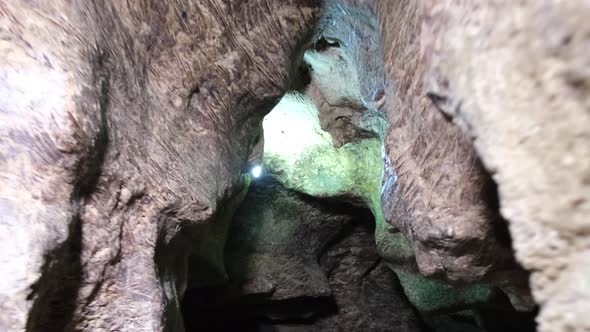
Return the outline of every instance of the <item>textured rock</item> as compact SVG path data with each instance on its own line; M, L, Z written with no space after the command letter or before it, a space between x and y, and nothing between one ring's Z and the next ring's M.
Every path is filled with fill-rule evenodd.
M352 16L360 14L349 7L336 5L324 13L312 50L305 52L305 59L310 71L311 81L305 90L306 95L288 94L264 120L265 146L264 164L269 176L275 177L286 187L312 196L342 199L371 208L376 219L378 249L387 262L400 277L402 287L414 306L425 313L451 312L489 303L498 293L495 287L481 282L489 281L502 286L513 298L513 302L523 308L529 308L525 275L513 262L507 234L498 235L493 223L500 220L493 197L479 197L478 203L483 215L473 226L467 217L474 215L460 215L461 220L454 226L459 234L449 239L439 227L456 222L452 219L444 219L438 228L420 223L401 209L402 204L392 206L397 214L395 222L415 222L415 234L403 229L413 242L409 242L399 233L391 233L383 220L378 200L379 186L374 183L380 179L381 141L385 125L369 126L370 130L363 131L361 118L377 112L377 107L391 107L387 100L377 98L382 87L378 78L380 66L359 60L356 50L365 46L378 55L379 48L374 39L368 38L365 44L348 35L376 34L374 20L359 32L334 17L333 13L343 12ZM258 295L274 300L327 297L330 287L314 262L317 255L288 244L294 241L311 251L318 247L301 235L309 232L296 230L313 228L317 234L331 223L315 225L317 218L296 216L305 210L302 205L296 208L284 203L294 199L267 200L262 196L246 201L236 221L240 230L228 242L230 275L240 276L233 287L243 294ZM432 107L431 125L437 126L441 120L446 126L444 130L455 134L450 139L461 139L465 149L470 149L463 154L477 160L474 152L460 130L449 123ZM463 185L483 196L496 188L480 167L482 182ZM424 278L422 268L438 269L449 274L428 274L428 276L463 284L483 283L456 288L444 282ZM432 262L437 256L455 265L448 271ZM355 312L354 305L340 303L341 310ZM390 186L385 193L399 197L395 186ZM338 320L340 316L330 316L324 328ZM461 200L455 196L456 201L439 202L451 206ZM360 88L373 86L370 95ZM424 213L422 205L415 205L419 213ZM473 201L467 201L465 209L470 209ZM265 202L263 208L254 202ZM471 266L475 261L483 266ZM337 122L344 118L346 125ZM466 181L465 177L453 181ZM412 134L421 135L418 129ZM335 26L332 30L321 28ZM464 176L458 171L455 176Z
M454 288L440 281L425 279L416 269L409 273L397 270L395 275L378 254L373 237L372 220L369 211L329 200L310 197L285 188L269 175L254 182L231 223L225 251L228 276L226 285L190 290L183 305L187 325L190 329L270 331L387 331L392 329L404 331L421 331L426 329L422 321L424 317L433 329L443 331L452 330L481 331L484 325L490 331L501 331L503 328L489 328L488 320L493 322L499 318L511 317L510 324L522 324L524 320L514 316L508 299L488 284ZM409 263L403 266L416 266L411 248L407 247ZM465 317L465 309L477 309ZM524 324L531 319L525 316Z
M517 258L531 273L531 286L535 300L542 306L538 320L540 331L589 331L590 324L585 314L590 311L590 290L588 283L590 248L588 214L590 210L590 133L588 53L590 49L588 16L590 12L588 3L581 1L510 2L494 1L478 4L467 2L444 1L440 2L429 1L426 8L429 16L425 29L424 48L429 79L425 82L427 91L443 101L438 107L464 130L472 140L484 164L498 184L502 215L509 221Z
M322 204L304 195L287 190L279 183L268 176L253 183L248 194L237 212L230 228L225 252L227 269L237 295L261 295L273 300L283 300L304 297L328 297L331 292L326 278L318 263L320 254L324 251L328 243L346 228L352 221L351 208L338 204Z
M0 3L0 179L0 250L4 253L0 261L0 330L61 330L67 328L96 331L111 330L149 331L181 328L176 309L186 281L186 246L195 230L191 225L213 221L219 203L239 191L240 170L252 156L262 117L288 87L299 44L310 30L319 8L315 1L257 1L247 3L227 1L170 2L152 1L45 2L13 1Z
M387 247L378 246L379 251L387 266L394 271L399 279L404 292L413 306L426 316L446 314L452 314L462 310L479 307L488 310L494 307L500 307L506 311L512 311L512 304L497 302L506 296L496 287L492 284L483 282L455 285L439 280L423 276L418 267L414 251L410 243L400 232L389 235L387 239Z
M387 125L386 120L375 108L374 97L383 91L382 81L370 78L382 76L377 38L378 34L375 17L368 7L353 7L344 3L332 2L327 5L315 31L310 47L305 52L304 59L311 81L302 89L304 93L292 93L287 95L263 121L265 138L264 163L271 173L275 174L286 187L317 197L330 197L345 196L363 206L368 206L380 219L381 211L379 194L382 169L382 141Z
M377 100L383 96L383 72L379 41L378 24L376 16L367 6L352 6L343 2L334 2L327 5L315 31L313 48L306 51L304 59L310 70L311 82L306 88L306 94L311 97L318 109L321 127L331 134L334 146L338 148L347 143L369 138L379 138L383 140L387 127L384 117L377 109Z
M358 224L345 236L328 249L321 258L320 263L326 272L335 302L339 309L337 314L321 319L315 324L322 331L420 331L425 329L420 317L403 294L403 290L395 274L387 268L377 253L374 242L373 229L366 226L366 222Z
M228 310L229 303L245 303L240 316L261 316L273 321L272 328L280 330L294 328L285 324L293 320L309 320L306 330L385 330L395 327L409 332L421 329L420 319L406 299L395 275L381 263L368 230L356 232L325 255L319 265L319 258L343 232L349 231L353 218L351 207L343 202L370 208L376 218L382 218L379 196L382 172L382 141L386 128L385 118L376 111L374 98L382 88L382 81L369 78L370 74L359 75L358 70L370 71L377 77L382 76L378 54L376 18L365 9L333 4L328 6L315 33L312 48L305 52L304 60L311 80L301 93L288 93L264 120L264 177L254 181L231 226L226 248L226 261L229 283L220 292L223 304L216 311ZM208 307L198 301L199 295L191 295L187 301L197 301L185 306L190 323L200 321L199 308ZM337 312L330 312L330 300ZM373 218L365 216L365 224Z
M457 126L447 120L436 108L423 88L426 72L421 51L421 45L423 17L419 1L377 1L372 3L379 16L384 66L386 76L385 93L381 109L387 116L390 126L385 140L386 164L382 196L383 208L388 225L378 225L376 237L379 249L384 257L396 256L395 248L399 246L396 232L401 231L409 241L414 252L419 272L427 277L439 279L456 284L490 281L504 288L513 298L514 304L524 309L532 306L526 285L526 275L514 261L505 224L499 215L494 184L483 168L479 159L469 140Z
M318 197L345 197L363 206L369 206L374 212L380 214L379 190L382 170L381 141L377 138L360 139L337 148L333 145L332 135L322 130L320 125L319 112L312 99L304 95L288 93L263 121L265 140L264 166L268 172L279 179L287 188Z
M248 324L253 326L251 330L292 331L386 331L393 328L402 331L420 331L424 329L420 317L407 300L394 273L384 265L377 253L373 238L372 219L369 211L329 200L313 198L287 189L269 176L253 182L249 192L238 210L230 227L226 250L226 259L229 281L225 286L211 289L216 295L210 297L214 301L208 301L207 290L192 290L185 301L184 307L187 326L214 330L247 329Z
M541 307L540 330L590 330L584 315L590 309L588 215L590 208L590 114L588 61L589 5L580 1L512 2L351 0L329 1L314 31L310 31L322 4L311 0L267 1L151 1L39 2L18 0L0 3L0 252L0 330L121 330L142 331L183 329L178 307L186 287L217 287L227 281L220 294L200 297L196 309L236 305L231 314L261 316L270 321L254 323L259 329L294 330L358 329L363 330L421 330L421 320L410 306L415 306L432 329L505 329L495 315L505 315L506 298L493 287L500 287L519 310L531 309L526 273L516 264L512 251L512 237L519 262L532 272L532 290ZM243 173L260 162L271 177L254 184L246 197L251 178ZM375 220L376 249L371 244L367 215L359 216L358 206L370 208ZM288 88L299 91L288 95L262 131L261 120ZM246 195L233 225L229 225L235 209ZM228 229L230 238L225 258L223 250ZM512 311L507 317L520 321Z

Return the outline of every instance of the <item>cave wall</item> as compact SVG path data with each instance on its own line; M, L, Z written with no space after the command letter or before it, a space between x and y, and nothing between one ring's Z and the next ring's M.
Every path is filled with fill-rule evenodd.
M313 26L321 4L313 1L251 1L247 3L228 1L144 1L48 2L12 1L1 3L0 100L0 182L1 238L0 329L5 331L54 329L147 331L182 328L177 312L186 277L186 242L193 238L191 225L213 221L220 202L240 190L240 171L259 133L261 118L289 86L300 45Z
M590 323L585 315L590 309L590 291L587 285L590 248L588 244L588 213L590 209L590 166L590 112L588 60L590 26L587 21L590 10L589 3L580 1L509 2L493 1L480 6L473 2L429 1L424 4L427 15L423 31L423 52L427 59L425 90L442 102L436 106L454 121L471 140L484 165L498 185L501 213L508 220L517 259L531 274L531 287L536 302L540 304L539 331L590 330Z
M315 41L306 57L321 61L332 59L353 83L341 90L328 91L330 83L341 83L312 76L306 94L318 110L318 125L333 136L331 153L351 143L377 142L368 149L374 157L384 138L384 168L381 197L374 198L373 173L369 191L350 183L337 194L356 205L369 205L376 217L376 251L399 276L406 292L432 282L456 285L487 283L501 288L518 310L532 310L528 287L529 270L534 301L542 307L538 322L541 331L590 329L584 315L590 308L590 293L586 278L589 254L587 214L590 210L588 64L588 5L580 1L513 2L348 0L326 2L322 18L320 1L140 1L50 2L18 0L0 3L0 257L0 330L80 329L84 330L128 329L138 331L183 329L177 308L187 283L208 283L226 279L221 252L233 210L246 192L249 180L239 173L262 157L261 120L299 75L304 40ZM205 261L219 273L208 279L187 271L190 259L193 269ZM312 194L323 195L329 186Z
M385 143L387 156L382 198L387 221L406 236L415 252L418 268L423 275L456 283L466 283L491 280L500 285L510 279L508 288L524 288L517 291L515 302L529 302L526 298L526 274L520 270L512 257L510 241L505 222L498 214L494 184L484 169L469 139L461 130L438 111L422 86L427 79L422 41L422 29L425 13L419 2L399 1L378 3L377 10L380 14L384 60L388 82L383 110L387 114L390 127ZM377 234L377 240L383 242L384 252L388 246L387 234Z
M374 230L373 219L369 210L356 207L347 202L310 196L288 189L270 176L254 182L242 205L238 210L230 229L226 250L226 258L230 282L224 292L228 301L246 302L250 299L250 305L245 305L241 311L246 312L258 307L258 312L243 314L267 318L271 326L280 331L281 326L297 327L301 331L329 331L352 330L385 331L391 329L398 331L421 331L426 329L420 316L407 299L396 276L382 261L376 250L373 234ZM224 305L216 309L223 312Z
M538 320L540 331L587 330L588 326L583 314L589 310L586 282L587 237L586 233L589 190L588 181L588 132L589 128L586 65L588 46L587 34L588 24L582 20L589 13L587 4L575 1L519 2L494 1L482 3L471 1L378 1L375 5L380 17L385 68L392 87L384 105L391 126L385 143L391 167L384 183L383 205L386 219L406 236L415 252L419 269L425 275L451 281L490 280L508 292L514 305L522 309L531 308L532 301L527 296L522 272L510 257L510 238L519 264L531 273L530 280L535 302L542 307ZM497 184L498 201L486 194ZM506 225L510 228L510 237L501 231Z

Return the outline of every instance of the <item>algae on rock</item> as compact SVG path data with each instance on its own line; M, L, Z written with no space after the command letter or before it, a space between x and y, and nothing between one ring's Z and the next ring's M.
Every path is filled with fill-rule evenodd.
M370 138L348 143L339 148L334 147L329 133L321 129L317 109L310 98L304 95L294 93L286 95L270 114L266 116L263 122L265 138L264 156L263 161L265 168L287 188L317 197L340 197L369 207L377 219L382 219L380 192L382 173L382 141L378 138Z

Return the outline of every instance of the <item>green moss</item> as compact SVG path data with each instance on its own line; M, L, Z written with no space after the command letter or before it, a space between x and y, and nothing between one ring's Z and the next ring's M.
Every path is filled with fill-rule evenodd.
M392 267L398 276L405 292L412 304L421 311L430 312L464 307L487 301L491 295L493 289L487 285L474 285L462 288L455 288L443 282L426 278L417 272L411 271L416 262L412 246L402 233L390 233L383 214L380 196L383 164L382 155L382 142L379 138L364 139L346 144L339 148L333 146L330 134L321 129L317 109L307 97L300 95L287 95L264 120L265 146L263 163L268 172L287 188L317 197L331 197L346 196L362 201L374 213L376 228L376 244L381 256L387 261L393 263ZM257 234L262 238L277 238L271 234Z
M264 166L287 188L318 197L326 197L347 196L356 198L364 202L373 212L377 218L382 219L380 192L382 173L382 141L376 138L360 140L346 144L339 148L333 146L330 134L321 129L316 107L307 97L300 95L287 95L264 120L265 145Z
M472 285L460 288L455 288L449 285L439 281L426 278L418 274L401 271L395 271L409 300L418 310L428 312L458 309L484 303L490 299L492 295L492 287L484 284Z
M376 241L380 254L386 261L390 262L390 266L394 271L398 277L406 295L412 304L419 310L423 312L450 311L484 303L491 299L494 287L486 284L480 284L470 285L463 287L454 287L441 281L427 278L411 268L415 265L415 256L412 246L402 233L391 233L386 230L380 231L376 231Z
M281 182L287 187L315 196L329 196L352 195L364 198L367 203L372 201L372 193L379 192L381 177L381 168L382 162L380 154L381 143L376 139L368 139L353 143L347 144L338 149L331 146L311 149L295 162L292 168L284 171L280 178Z
M376 235L376 246L381 257L383 257L386 261L405 262L411 263L415 261L415 255L411 244L401 232L390 234L387 230L383 231L376 230L375 237ZM384 221L381 223L376 224L376 228L383 228Z

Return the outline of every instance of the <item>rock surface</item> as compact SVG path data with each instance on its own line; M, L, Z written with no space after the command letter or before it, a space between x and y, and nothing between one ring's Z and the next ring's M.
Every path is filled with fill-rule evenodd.
M530 311L534 305L528 287L529 270L534 299L540 306L539 331L590 331L585 315L590 309L590 225L590 95L588 2L551 0L538 2L423 0L294 0L108 1L12 1L0 2L0 294L0 330L181 331L180 301L187 287L199 296L189 296L183 314L202 308L199 319L220 318L207 309L230 306L232 315L263 319L253 322L255 330L380 330L465 329L507 330L496 315L529 328L528 316L510 310ZM260 163L269 177L252 184L248 170ZM288 90L273 115L261 120ZM370 237L374 217L375 244Z
M482 167L469 141L460 130L435 109L423 90L422 83L425 75L420 52L420 39L422 18L418 2L401 1L381 8L385 69L390 80L383 108L391 124L385 144L389 162L384 187L383 202L387 220L404 233L415 249L420 270L425 275L456 281L470 282L480 280L488 274L494 265L505 264L510 258L509 240L499 233L501 226L493 227L498 223L497 208L489 195L494 189Z
M193 233L192 225L213 221L220 202L238 192L240 172L256 144L261 120L293 80L299 45L311 30L319 10L319 1L258 1L240 2L211 0L194 2L129 1L67 2L8 1L0 3L0 212L0 280L0 331L66 329L95 331L110 330L149 331L182 328L177 308L186 280L186 246Z
M217 295L208 297L206 288L189 292L184 307L187 326L197 329L205 327L211 330L230 330L239 326L241 330L301 331L385 331L392 329L403 331L422 331L425 327L419 315L406 298L394 273L384 265L376 250L373 237L371 212L345 203L311 197L288 189L269 176L253 182L230 227L225 254L229 282L222 287L209 289Z
M329 243L352 222L351 208L335 203L331 204L322 204L303 194L288 190L270 176L253 182L248 194L237 212L230 228L225 252L228 274L238 295L259 295L274 300L285 300L302 297L318 298L330 295L330 288L318 262L321 254Z
M321 319L315 324L322 331L390 331L425 331L426 327L417 311L410 305L396 276L385 264L377 252L374 241L373 228L367 226L367 219L363 222L358 222L349 230L347 234L333 244L323 255L320 262L327 276L336 305L339 309L338 314Z
M381 252L385 257L397 255L395 242L402 239L391 233L401 231L408 240L414 252L419 272L425 276L457 284L467 284L477 282L492 282L501 287L511 295L514 304L522 309L530 309L532 304L528 294L526 274L515 262L511 250L511 245L505 222L499 215L494 183L484 169L468 137L455 125L449 121L438 111L423 87L424 81L428 79L424 57L423 34L422 27L425 21L423 3L414 1L369 1L374 7L379 16L383 57L386 79L384 100L380 109L387 115L390 126L385 140L386 164L382 196L383 207L388 226L378 227L376 237Z
M536 301L540 304L539 331L589 331L590 325L585 313L590 312L590 290L588 283L590 248L588 215L590 211L590 87L589 58L590 44L589 3L581 1L556 1L512 3L493 0L484 4L449 1L427 1L425 6L428 16L423 33L423 49L427 65L426 91L444 102L438 107L470 136L485 166L498 184L502 215L509 221L517 258L531 273L531 288Z
M428 331L427 325L434 331L501 331L507 328L497 320L510 317L509 326L519 326L519 330L529 331L531 317L519 317L513 310L507 297L489 285L476 285L456 288L440 281L425 279L416 269L407 273L396 268L394 273L378 254L374 239L373 219L368 209L359 209L347 203L313 197L285 188L271 175L254 181L230 225L225 253L228 282L214 287L200 287L189 290L183 304L184 316L189 330L203 329L225 331L238 329L247 331L388 331L392 329L403 331ZM409 262L403 266L415 265L415 259L409 247Z

